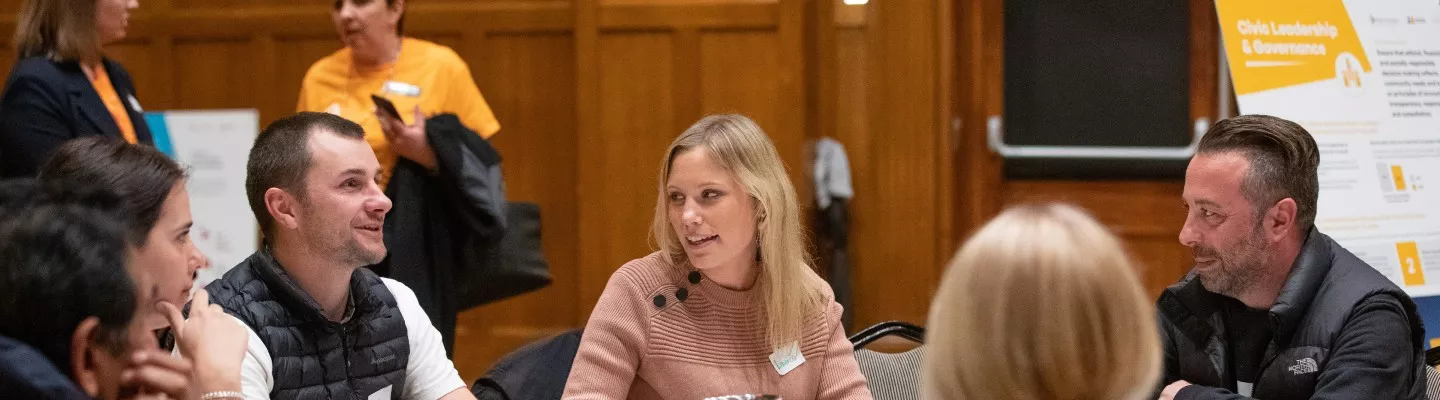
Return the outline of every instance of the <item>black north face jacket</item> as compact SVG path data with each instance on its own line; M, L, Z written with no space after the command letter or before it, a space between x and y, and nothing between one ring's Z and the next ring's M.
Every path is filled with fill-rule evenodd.
M1312 228L1274 305L1269 309L1269 322L1273 337L1266 350L1252 395L1260 399L1424 399L1426 383L1422 326L1412 299L1386 277L1327 236ZM1165 359L1165 372L1160 387L1181 379L1194 384L1178 393L1176 399L1240 399L1231 365L1222 303L1226 298L1206 290L1193 273L1165 291L1156 305Z

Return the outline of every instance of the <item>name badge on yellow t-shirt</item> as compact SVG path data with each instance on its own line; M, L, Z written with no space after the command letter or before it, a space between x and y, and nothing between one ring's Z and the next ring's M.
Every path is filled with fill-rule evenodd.
M806 361L798 346L798 341L778 349L769 357L772 364L780 375L784 375L798 367Z
M394 94L411 97L418 97L421 93L421 89L415 85L403 82L391 80L384 83L383 88L383 92L389 94Z

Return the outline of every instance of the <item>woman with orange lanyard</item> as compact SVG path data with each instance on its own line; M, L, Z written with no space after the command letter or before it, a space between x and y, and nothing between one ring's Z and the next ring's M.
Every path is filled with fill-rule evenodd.
M380 178L382 187L388 183L398 159L403 157L433 171L438 168L435 154L426 139L425 118L440 114L455 114L465 127L487 138L496 133L501 127L472 79L468 66L452 49L432 42L402 36L405 0L334 0L331 13L333 24L346 47L314 63L303 79L297 111L329 112L360 124L384 171ZM415 288L422 306L443 337L448 354L453 351L456 306L452 293L430 293L410 282L404 282ZM371 95L382 97L392 102L403 120L392 118L379 110Z
M70 139L99 135L120 137L131 143L151 144L152 140L130 76L119 63L104 57L102 46L125 38L130 10L139 6L137 0L26 0L18 17L14 40L20 59L15 65L0 96L0 177L34 176L40 166L56 148Z

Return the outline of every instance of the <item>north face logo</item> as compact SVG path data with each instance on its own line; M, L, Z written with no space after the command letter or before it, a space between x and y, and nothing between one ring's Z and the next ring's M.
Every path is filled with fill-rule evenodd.
M1287 369L1295 375L1299 375L1318 372L1318 366L1315 360L1311 358L1305 358L1296 361L1296 364Z

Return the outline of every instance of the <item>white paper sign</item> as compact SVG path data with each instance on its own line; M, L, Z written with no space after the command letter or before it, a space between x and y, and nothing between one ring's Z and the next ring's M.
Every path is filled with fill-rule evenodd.
M218 278L235 265L242 261L258 248L258 225L249 207L244 186L248 154L259 131L259 117L256 109L240 110L169 111L145 115L158 148L175 158L190 173L186 182L194 223L190 238L209 259L210 268L199 270L195 284L197 289Z

